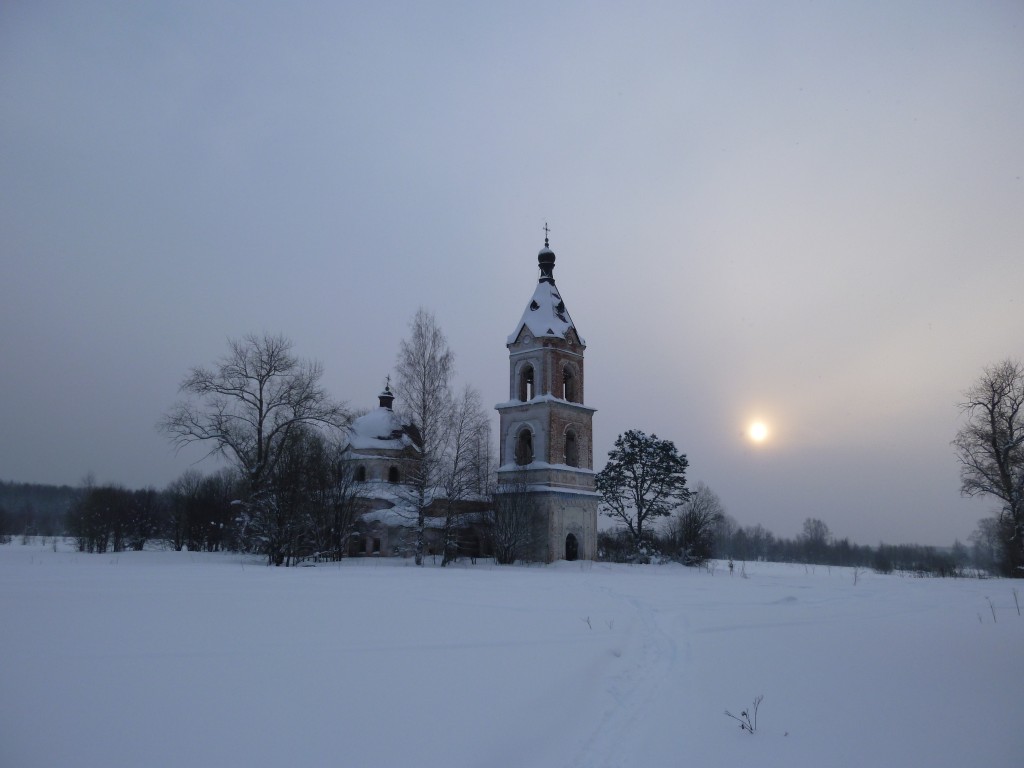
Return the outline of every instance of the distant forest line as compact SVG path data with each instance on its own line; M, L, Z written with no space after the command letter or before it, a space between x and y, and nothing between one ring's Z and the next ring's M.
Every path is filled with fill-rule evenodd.
M836 539L827 534L816 538L803 535L792 538L778 537L761 525L741 526L730 518L716 532L711 557L739 562L758 560L868 568L881 572L901 571L918 574L949 576L967 575L971 572L996 572L998 553L990 542L979 536L972 537L970 546L957 542L946 548L909 544L880 544L876 546L851 543L847 538ZM75 502L82 497L83 489L66 485L53 485L0 481L0 536L4 542L17 537L41 536L49 537L70 535L69 516ZM631 544L619 531L611 530L600 533L600 557L607 560L636 560ZM672 559L671 547L663 537L653 536L650 541L650 560ZM173 534L157 526L149 542L173 546Z
M68 514L74 501L79 497L80 489L65 485L51 485L0 481L0 535L17 536L25 535L56 536L65 534Z

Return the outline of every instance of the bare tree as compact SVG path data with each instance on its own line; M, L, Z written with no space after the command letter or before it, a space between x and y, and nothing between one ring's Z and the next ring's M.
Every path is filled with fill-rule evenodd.
M146 488L132 492L129 524L127 534L127 544L129 548L135 551L143 550L147 542L158 535L161 521L165 513L165 498L153 488Z
M163 518L162 535L165 541L177 551L187 547L189 551L218 551L226 546L233 536L237 514L233 503L240 494L237 472L231 468L224 468L215 474L205 476L194 469L189 469L169 484L163 495L166 501Z
M350 465L341 461L342 448L340 442L327 440L318 435L317 444L309 451L304 486L306 496L304 502L309 541L314 554L320 559L339 560L344 556L357 519L363 484L355 480L353 469Z
M953 442L961 467L961 493L966 496L992 496L1000 501L999 521L1004 540L1003 568L1006 575L1024 576L1024 409L1024 364L1008 359L985 369L982 376L965 394L965 400L958 405L968 421L958 432Z
M679 509L670 525L670 535L677 553L682 562L688 565L700 565L713 557L716 541L722 526L726 519L724 506L718 496L704 482L698 482L690 497Z
M493 543L495 559L498 564L512 564L518 559L522 559L529 550L533 539L533 517L534 503L527 481L526 471L516 470L515 472L503 474L494 498L494 506L491 516L491 535Z
M309 558L339 560L353 528L357 511L358 485L348 471L339 471L341 452L340 441L308 427L302 427L292 433L270 480L265 515L246 520L246 535L258 550L266 553L271 564L288 566Z
M272 478L297 433L305 428L345 427L351 418L342 405L332 401L320 384L322 369L320 363L302 360L291 354L292 343L283 336L251 334L240 340L229 340L229 351L214 368L195 367L179 387L189 398L177 404L165 417L159 426L179 448L196 442L209 444L211 453L222 455L238 468L248 486L247 510L254 522L267 528L281 511L279 501L273 498ZM273 562L280 555L268 555Z
M416 511L414 553L416 565L422 565L426 541L425 534L427 512L442 485L444 469L444 460L450 440L452 404L451 380L454 374L454 355L433 314L421 307L411 321L409 338L402 340L396 364L396 388L402 413L418 429L421 439L421 459L412 465L408 474L409 501Z
M487 446L489 442L490 426L487 413L483 408L479 391L467 385L450 410L449 438L441 472L441 481L445 498L445 521L443 529L443 548L442 567L456 558L458 553L458 535L461 525L459 510L461 503L476 494L481 494L485 489L480 487L482 471L481 464L490 461Z
M168 502L167 512L164 525L164 540L176 551L180 551L186 546L189 530L190 520L197 514L199 491L203 477L198 470L190 468L168 485L165 492Z
M1006 532L1004 530L1004 524L999 515L980 519L976 528L970 537L973 551L972 556L976 566L994 573L998 570L1005 553Z
M132 492L118 485L108 485L96 486L91 484L84 488L69 511L68 518L69 533L77 538L79 551L103 553L108 551L121 552L129 548L141 549L156 527L159 500L155 491L149 490Z
M819 519L813 518L806 518L803 524L803 528L799 541L803 548L805 561L813 563L825 563L827 551L831 537L831 533L827 525Z

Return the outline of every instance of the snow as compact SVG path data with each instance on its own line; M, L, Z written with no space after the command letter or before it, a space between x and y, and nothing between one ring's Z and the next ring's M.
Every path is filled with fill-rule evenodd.
M385 449L399 450L415 443L403 431L403 426L398 416L390 408L378 407L355 420L350 427L348 438L348 447L352 450Z
M912 579L831 568L755 563L706 570L582 562L504 568L486 564L417 568L407 560L370 558L311 568L269 568L241 555L154 551L93 555L16 542L0 546L0 614L3 618L4 679L0 691L0 766L239 766L308 765L593 766L746 765L769 766L1016 766L1024 745L1020 672L1024 656L1024 621L1014 608L1015 581ZM738 713L762 693L757 734L745 734L723 712Z
M588 474L597 475L596 471L588 468L572 466L564 463L556 464L537 460L533 460L528 464L522 465L511 462L500 466L497 471L500 472L515 472L530 469L552 469L569 471L580 474Z
M497 410L516 407L534 403L551 402L562 404L567 404L578 409L596 412L596 408L577 403L561 398L549 393L539 394L527 401L512 400L499 403L494 406Z
M513 333L507 339L508 344L515 343L524 325L535 338L549 337L566 338L570 329L574 329L574 324L555 285L545 281L540 281L535 289L534 293ZM585 344L584 340L580 337L580 343Z

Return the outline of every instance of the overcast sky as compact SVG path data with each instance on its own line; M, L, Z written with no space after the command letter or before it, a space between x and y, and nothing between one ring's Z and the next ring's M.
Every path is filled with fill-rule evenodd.
M792 537L809 515L855 541L945 544L967 537L992 504L959 498L958 467L949 444L958 426L957 398L988 363L1024 355L1024 8L1020 2L922 2L238 3L34 2L0 4L0 480L76 484L89 471L101 482L164 486L202 454L174 451L155 426L190 366L214 363L230 338L262 330L290 336L299 355L323 361L327 389L354 407L372 407L418 305L434 311L456 353L460 377L494 404L508 399L506 340L533 292L545 220L550 222L558 286L587 345L587 403L595 407L595 461L599 469L617 433L635 427L673 440L690 459L690 480L708 482L738 521ZM744 433L755 417L769 424L769 438L755 446Z

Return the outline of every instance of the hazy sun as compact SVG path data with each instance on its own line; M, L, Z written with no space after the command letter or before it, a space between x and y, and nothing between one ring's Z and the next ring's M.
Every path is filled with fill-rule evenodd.
M751 440L756 443L761 443L765 441L768 436L768 427L764 422L758 421L751 424L748 430L748 435Z

